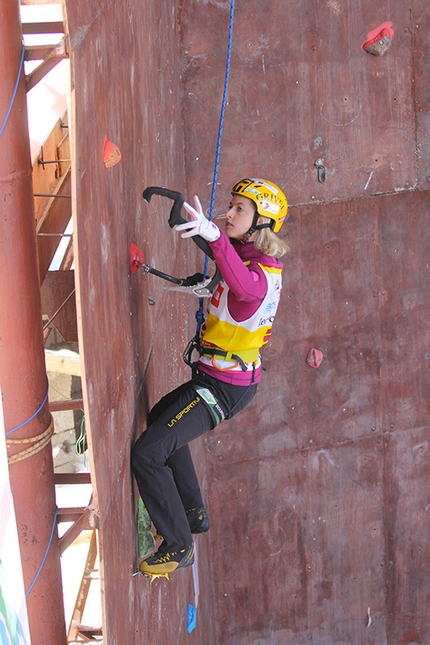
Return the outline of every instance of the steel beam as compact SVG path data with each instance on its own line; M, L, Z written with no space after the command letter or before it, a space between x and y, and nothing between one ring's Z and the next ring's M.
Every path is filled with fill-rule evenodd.
M0 39L3 55L0 77L0 126L4 121L9 109L18 76L19 80L15 99L1 135L0 156L0 348L0 375L7 439L30 439L30 445L35 448L32 455L10 464L9 469L15 507L23 570L25 589L30 591L27 597L27 603L31 640L39 645L60 645L66 642L59 552L56 529L49 550L51 531L55 521L54 477L51 445L49 441L39 451L37 438L46 431L50 423L49 405L45 399L47 384L43 346L42 321L38 279L31 165L26 102L26 89L23 69L19 74L22 49L22 32L19 0L0 0ZM9 444L9 457L17 454L28 444ZM40 573L32 587L39 568Z

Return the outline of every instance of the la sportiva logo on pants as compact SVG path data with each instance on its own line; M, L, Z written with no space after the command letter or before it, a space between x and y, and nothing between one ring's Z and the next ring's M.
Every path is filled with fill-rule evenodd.
M183 416L185 415L198 404L201 400L199 396L198 396L192 401L172 418L167 424L168 427L172 427L176 422L180 421Z

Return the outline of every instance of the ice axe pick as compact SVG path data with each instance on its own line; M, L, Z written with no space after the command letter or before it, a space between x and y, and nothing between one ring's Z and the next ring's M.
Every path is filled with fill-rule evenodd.
M143 268L146 273L150 273L172 283L179 285L183 285L183 280L169 275L162 272L144 263L144 255L141 249L134 244L132 242L130 245L130 269L132 274L136 273L139 268Z

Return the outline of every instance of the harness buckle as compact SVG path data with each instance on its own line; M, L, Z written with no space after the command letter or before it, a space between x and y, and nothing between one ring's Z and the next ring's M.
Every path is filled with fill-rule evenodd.
M194 336L188 343L183 353L183 359L187 366L191 367L192 373L193 378L197 371L198 361L192 361L192 355L194 351L198 351L199 355L201 354L199 338L198 336Z

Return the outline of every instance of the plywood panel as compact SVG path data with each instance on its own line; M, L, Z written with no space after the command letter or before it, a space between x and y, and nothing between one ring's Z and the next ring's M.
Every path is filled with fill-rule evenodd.
M415 26L408 4L383 0L376 4L368 0L350 2L312 1L274 3L267 1L238 3L235 11L229 94L224 127L220 174L220 194L226 195L233 181L243 176L267 176L279 181L293 204L346 198L406 190L416 185L416 129L414 111L414 71L413 67ZM193 190L201 190L212 178L214 155L207 145L208 135L215 146L226 62L229 2L188 4L184 9L185 94L188 159L187 174ZM386 21L392 21L395 34L391 49L382 57L373 56L360 49L368 32ZM326 160L327 183L319 184L314 163L320 156ZM429 75L421 64L420 83Z
M110 645L168 642L198 644L204 633L212 634L213 611L207 594L199 599L196 587L199 569L208 567L203 543L194 574L190 568L177 576L150 584L149 580L131 575L136 570L135 515L136 492L130 470L130 450L133 440L145 429L147 408L171 387L188 377L181 353L195 326L191 315L189 327L184 323L191 302L174 292L166 292L162 281L141 271L131 277L129 266L130 241L142 247L146 262L176 276L195 272L196 256L194 246L178 240L166 224L172 203L155 196L148 206L140 196L147 185L160 185L184 192L183 151L176 15L172 4L134 1L92 3L75 1L67 3L68 27L70 31L73 111L71 119L74 188L76 277L78 300L80 352L83 362L84 399L99 530L104 613L104 638ZM122 162L111 168L104 167L102 154L105 136L117 145L122 153ZM187 634L187 604L199 604L198 624L192 636ZM204 642L214 643L210 636Z
M216 577L219 642L232 643L374 644L426 643L429 622L422 609L427 593L426 581L415 571L427 559L427 462L425 456L429 439L430 385L427 351L430 341L428 321L429 293L427 257L430 241L426 226L427 202L425 194L415 193L294 210L295 221L284 227L292 251L285 261L283 294L272 337L263 354L266 368L256 399L239 415L204 438L211 467L209 477L209 508L213 521L211 544ZM322 349L325 358L318 369L309 368L304 359L312 346Z
M258 450L253 450L254 458L242 464L219 463L210 491L214 499L223 498L229 511L230 530L217 547L217 565L230 575L217 576L215 589L222 630L218 642L235 644L280 643L296 642L303 643L385 643L384 602L383 557L383 500L382 445L375 437L358 446L342 446L310 451L280 452L274 458L258 459ZM374 615L373 630L367 635L367 609L370 605Z
M163 185L190 195L195 191L208 203L224 68L229 2L210 2L173 6L167 2L67 3L71 43L76 265L81 353L83 357L85 398L100 527L106 638L111 645L126 643L293 645L426 645L430 624L425 614L427 549L426 449L429 438L428 305L428 193L409 190L425 174L426 152L417 157L412 61L423 60L411 31L413 16L403 2L250 2L237 5L230 97L222 147L218 209L223 208L232 182L243 174L264 174L282 183L294 207L282 232L293 250L286 260L283 295L271 342L264 352L266 371L257 397L245 411L192 446L212 523L210 534L197 537L198 564L173 576L170 583L131 577L136 562L133 523L135 492L129 462L131 442L144 427L147 410L164 392L189 376L182 363L181 351L194 331L195 301L164 290L162 282L142 272L129 276L129 242L142 246L147 263L177 276L192 273L203 264L193 248L169 231L166 222L170 206L157 197L147 206L140 197L146 185ZM367 31L386 19L392 20L397 33L392 48L379 60L359 49ZM106 170L101 157L105 135L121 148L122 162ZM329 181L319 185L313 162L321 153L328 159ZM304 362L311 346L321 348L325 360L316 371ZM197 629L186 635L187 602L198 604ZM422 1L413 5L426 25ZM368 198L379 191L399 194Z
M429 69L430 45L428 36L430 27L430 17L426 0L415 0L412 6L412 21L411 30L413 34L415 43L413 64L414 74L414 88L416 99L415 109L417 122L417 157L419 186L423 190L428 190L430 186L430 93L428 79Z

